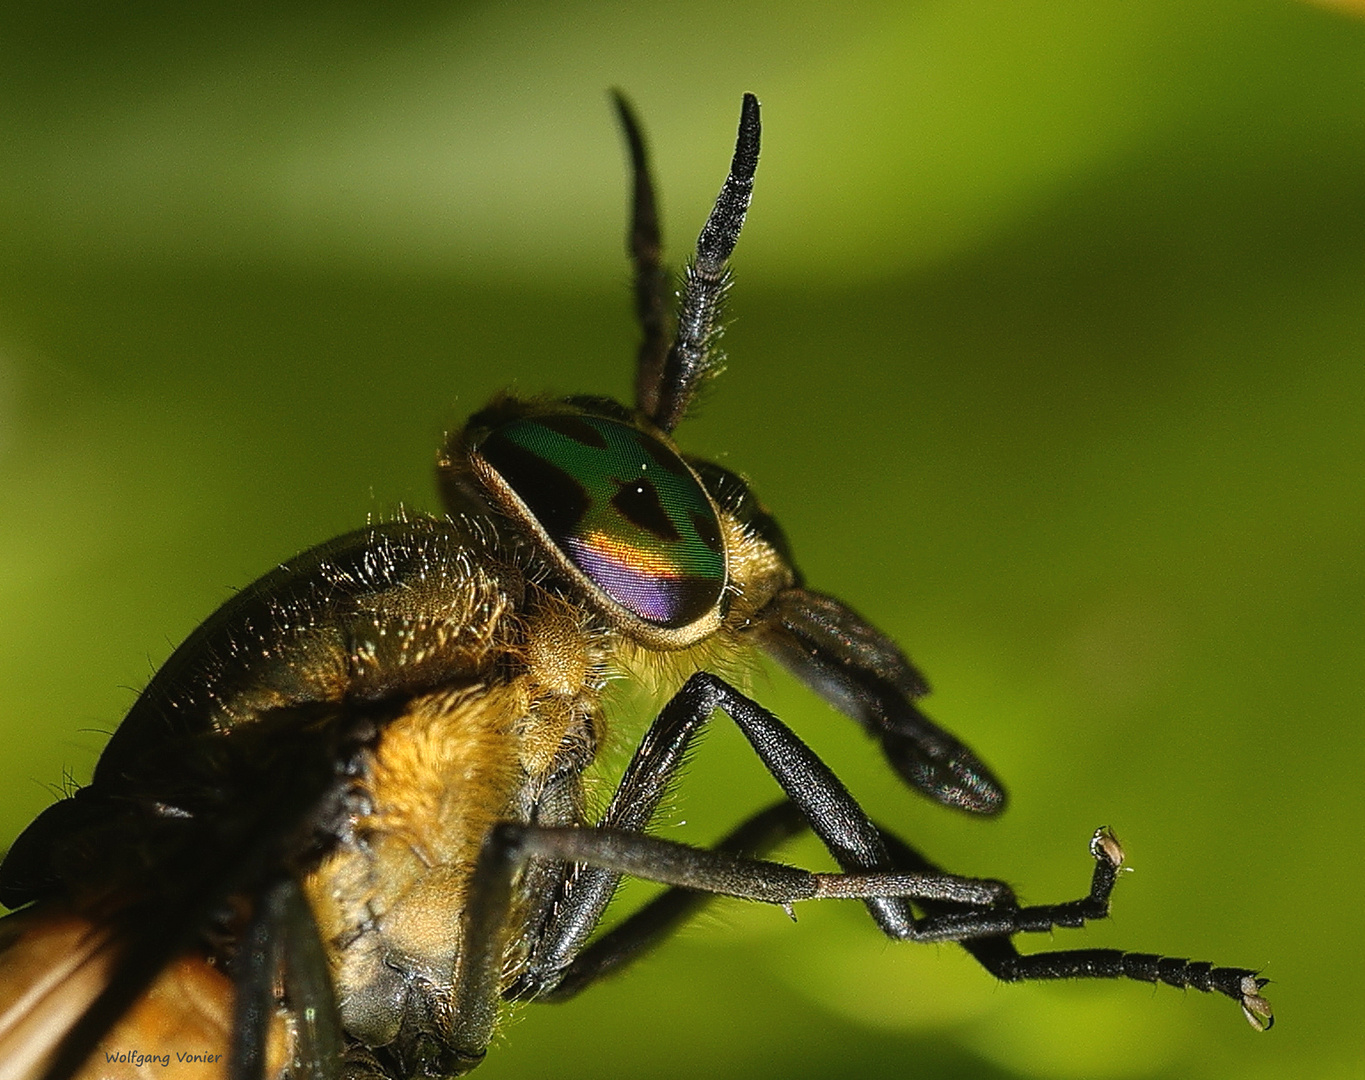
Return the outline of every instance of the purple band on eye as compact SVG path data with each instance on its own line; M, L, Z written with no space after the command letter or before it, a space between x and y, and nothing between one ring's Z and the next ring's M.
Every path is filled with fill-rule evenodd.
M707 583L689 575L664 577L655 569L645 570L626 565L619 559L580 540L571 537L565 539L564 544L572 559L599 588L615 601L640 618L662 627L673 628L687 625L699 618L713 605L712 590Z

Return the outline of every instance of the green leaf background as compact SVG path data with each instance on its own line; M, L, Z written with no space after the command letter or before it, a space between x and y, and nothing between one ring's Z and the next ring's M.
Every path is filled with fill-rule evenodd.
M825 756L878 818L955 870L1006 878L1035 903L1072 897L1088 882L1087 837L1103 823L1123 837L1130 862L1109 924L1055 935L1055 946L1120 946L1264 968L1280 1024L1258 1037L1230 1001L1132 983L998 986L958 950L885 943L855 903L779 911L724 902L635 970L565 1006L528 1006L509 1019L480 1077L577 1077L1360 1078L1365 1072L1360 976L1365 691L1365 22L1285 1L795 3L262 4L213 9L167 4L0 6L0 731L4 752L0 838L11 838L69 777L86 779L104 739L157 664L218 602L292 553L403 505L434 510L431 460L440 435L497 389L628 394L634 341L623 252L625 168L604 89L623 86L646 118L675 260L687 251L725 172L743 90L764 100L765 141L754 208L738 250L726 373L679 434L685 447L745 473L785 524L807 577L891 631L935 681L929 711L979 750L1010 784L1012 807L998 822L969 821L903 791L856 729L774 672L753 687ZM719 723L682 786L665 834L706 842L775 793L736 735ZM623 724L610 758L618 767L639 725ZM825 866L814 845L796 844L788 859Z

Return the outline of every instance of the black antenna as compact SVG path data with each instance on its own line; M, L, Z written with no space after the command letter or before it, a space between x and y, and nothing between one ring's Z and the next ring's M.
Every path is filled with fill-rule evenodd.
M662 247L656 200L647 147L637 115L622 91L614 88L611 93L628 146L633 184L632 208L627 239L627 249L634 271L635 308L642 334L638 352L636 386L636 402L641 411L653 415L667 352L665 303L666 279L661 263Z
M723 354L715 347L722 331L723 304L731 279L727 261L735 247L749 207L760 148L760 105L754 94L744 94L736 146L729 173L709 217L698 238L696 253L686 268L679 306L677 333L657 379L646 385L643 376L637 387L637 404L661 430L671 431L682 418L702 382L720 370Z

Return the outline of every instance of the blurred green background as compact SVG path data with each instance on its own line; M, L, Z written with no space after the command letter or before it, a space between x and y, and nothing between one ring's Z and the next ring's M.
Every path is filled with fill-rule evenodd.
M929 711L976 747L1009 783L1013 803L1001 821L969 821L904 792L856 730L775 672L754 688L823 753L875 815L957 871L1005 877L1034 903L1072 897L1086 888L1090 831L1112 824L1130 854L1111 922L1054 942L1127 947L1265 968L1280 1025L1257 1037L1229 1001L1131 983L998 986L957 949L889 945L855 904L803 908L795 927L778 911L724 903L638 969L564 1007L527 1007L508 1024L480 1077L721 1076L1360 1078L1365 1072L1360 980L1365 684L1365 437L1365 23L1285 1L1020 2L1012 4L329 4L5 5L0 12L0 722L5 747L0 837L11 838L69 776L86 779L104 739L159 661L231 591L302 548L404 506L435 509L430 463L440 435L498 388L628 394L634 339L623 254L624 166L604 89L628 88L651 133L672 255L685 254L725 173L742 91L764 99L765 143L754 208L738 253L727 373L680 435L684 446L745 472L784 522L811 583L846 599L896 636L936 683ZM775 793L736 735L719 723L680 790L669 835L708 841ZM788 857L826 866L808 843Z

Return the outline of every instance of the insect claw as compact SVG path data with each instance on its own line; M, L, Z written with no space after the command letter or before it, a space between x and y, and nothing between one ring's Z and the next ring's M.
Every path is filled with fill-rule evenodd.
M794 923L798 920L793 906L789 903L783 903L781 906L789 918Z
M1260 995L1260 990L1269 983L1269 979L1247 976L1242 980L1240 989L1242 993L1241 1006L1245 1017L1255 1031L1268 1031L1274 1024L1273 1010L1268 1000Z
M1102 826L1095 831L1090 842L1090 853L1097 861L1106 861L1116 869L1122 867L1125 858L1123 849L1119 841L1111 829L1107 826Z

